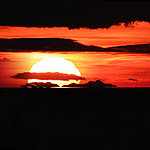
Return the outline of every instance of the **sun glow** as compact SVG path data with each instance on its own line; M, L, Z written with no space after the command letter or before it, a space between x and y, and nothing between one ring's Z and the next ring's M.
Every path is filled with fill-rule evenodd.
M78 76L82 76L81 75L79 71L72 62L64 59L65 58L59 57L46 57L46 58L40 61L33 65L29 72L34 72L38 73L47 72L56 72L69 74L73 74Z
M29 72L42 73L52 72L52 73L56 72L63 73L70 75L71 74L79 76L81 76L81 73L79 71L72 62L64 59L65 58L59 57L47 57L33 65ZM70 80L66 81L62 80L48 80L32 79L28 79L28 83L39 82L44 82L42 83L50 82L54 84L58 84L60 87L64 85L66 85L72 83L78 83L81 81L79 80Z

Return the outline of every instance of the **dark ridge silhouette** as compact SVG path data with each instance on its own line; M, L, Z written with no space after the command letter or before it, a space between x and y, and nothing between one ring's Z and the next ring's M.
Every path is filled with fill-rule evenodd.
M11 76L11 78L18 79L41 79L45 80L43 79L50 80L72 80L70 79L75 80L85 80L85 78L72 74L68 74L56 72L39 73L37 73L25 72L23 73L19 73L15 75Z
M48 88L55 87L59 87L59 85L48 82L44 83L40 82L42 83L38 82L31 82L33 83L28 83L24 85L20 86L23 88Z
M96 28L107 28L114 24L118 24L121 22L129 23L136 20L143 21L150 21L149 13L150 3L147 1L108 1L88 0L84 1L78 0L70 0L72 1L66 0L63 1L57 0L53 1L44 1L30 2L30 3L26 1L20 2L15 3L14 1L8 1L10 2L4 1L0 6L0 14L2 14L0 20L0 25L18 26L35 27L55 27L53 26L62 27L77 28L81 27Z
M55 38L20 38L16 39L0 39L0 51L11 52L31 52L38 51L42 52L49 51L90 51L109 52L123 52L140 53L150 53L150 44L131 45L114 47L106 48L99 47L93 46L87 46L79 43L74 40L69 39ZM2 58L1 61L3 60Z
M117 87L115 85L111 84L106 84L99 80L98 80L94 82L93 81L89 81L89 82L84 84L80 84L72 83L68 85L63 85L63 87L76 87L89 88L112 88Z
M93 81L89 81L89 82L84 84L80 84L72 83L68 85L64 85L61 87L72 87L76 88L74 87L85 88L113 88L118 87L112 84L106 84L99 80L98 80L94 82ZM21 88L48 88L55 87L59 87L59 85L48 82L44 83L40 82L31 82L33 83L28 83L24 85L21 86Z
M103 48L94 46L87 46L79 43L75 41L70 39L54 38L21 38L17 39L0 39L0 51L19 51L17 52L26 51L74 51L81 50L79 51L92 50L103 50Z

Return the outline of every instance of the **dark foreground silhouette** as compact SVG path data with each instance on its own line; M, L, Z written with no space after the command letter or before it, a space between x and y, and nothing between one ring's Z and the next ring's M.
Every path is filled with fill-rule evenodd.
M98 80L97 81L93 82L95 81L89 81L89 82L84 84L80 84L72 83L68 85L63 85L63 87L76 87L89 88L113 88L118 87L116 85L103 83L102 81Z
M98 89L82 88L60 89L23 89L0 89L0 148L7 149L39 150L43 149L62 150L85 150L90 149L95 150L111 149L128 150L143 149L141 150L150 149L150 123L149 119L150 111L150 89L146 88L110 88Z
M81 88L87 88L94 89L109 88L114 88L118 87L116 85L103 83L102 81L98 80L97 81L93 82L95 81L90 81L84 84L79 84L73 83L66 85L61 86L64 87L69 87L73 88L71 87L76 88L74 87ZM21 86L21 88L48 88L55 87L59 87L59 85L51 83L52 82L45 82L47 83L39 82L34 82L30 83L26 83L26 84ZM83 79L85 78L81 77L79 78Z

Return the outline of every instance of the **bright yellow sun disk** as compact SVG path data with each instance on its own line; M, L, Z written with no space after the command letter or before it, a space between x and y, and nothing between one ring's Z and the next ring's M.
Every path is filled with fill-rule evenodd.
M68 74L73 74L79 76L81 76L81 73L79 71L72 62L64 59L65 58L59 57L47 57L33 65L29 72L41 73L46 72L44 73L49 72L56 72ZM61 88L63 85L67 85L73 83L77 83L77 85L80 81L81 80L76 81L78 80L71 80L67 81L59 80L48 80L32 79L28 79L28 83L39 82L44 82L42 83L50 82L54 84L58 84Z
M47 72L56 72L69 74L73 74L79 76L81 76L81 73L79 71L72 62L64 59L65 58L59 57L46 57L46 58L40 61L33 65L29 72L34 72L38 73Z

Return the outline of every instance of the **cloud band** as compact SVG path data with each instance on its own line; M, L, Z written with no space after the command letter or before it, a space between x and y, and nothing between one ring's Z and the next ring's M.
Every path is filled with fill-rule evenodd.
M52 73L54 72L40 73L35 73L25 72L23 73L19 73L15 75L11 76L11 78L18 79L36 79L51 80L85 80L85 78L72 74L67 74L56 72Z

